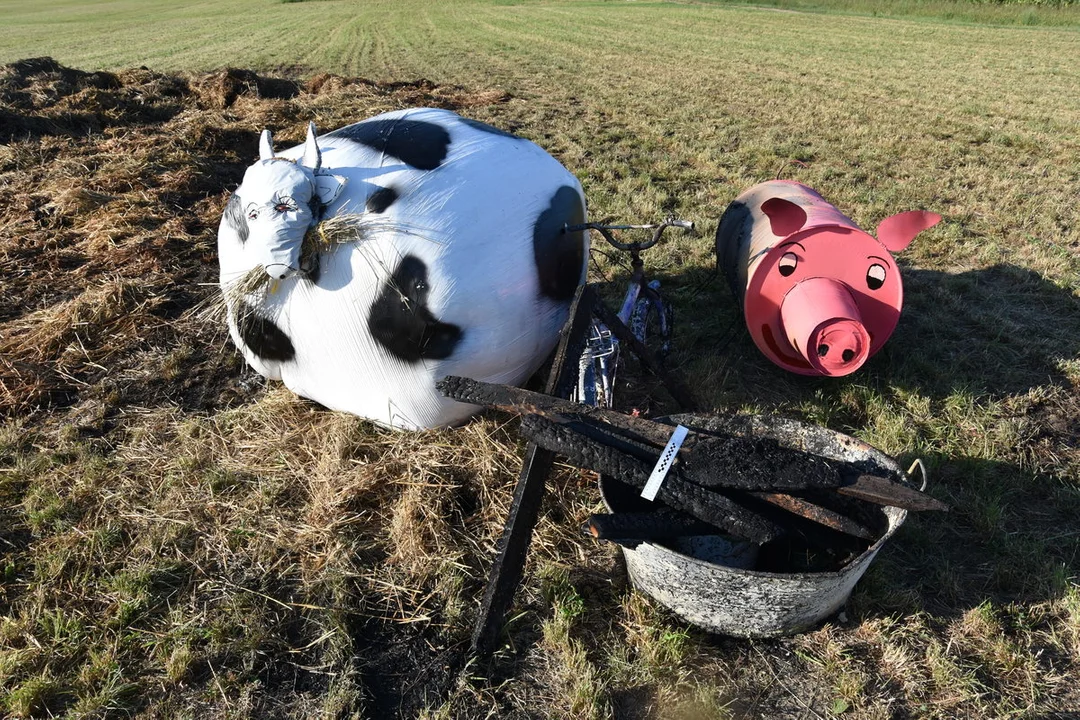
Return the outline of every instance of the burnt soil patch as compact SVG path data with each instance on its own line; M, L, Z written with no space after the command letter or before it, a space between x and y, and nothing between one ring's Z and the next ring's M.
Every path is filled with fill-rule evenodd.
M203 74L164 74L141 68L115 72L85 72L63 66L50 58L34 58L0 66L0 181L8 201L0 207L0 260L7 273L0 299L0 413L24 415L91 402L99 424L119 405L152 407L164 404L207 410L234 402L246 393L241 362L229 345L217 308L216 228L227 197L256 155L260 128L271 127L280 143L299 142L317 104L319 124L324 131L388 110L419 105L458 109L501 102L508 96L498 91L476 93L423 81L386 83L322 74L306 80L262 76L250 70L232 68Z

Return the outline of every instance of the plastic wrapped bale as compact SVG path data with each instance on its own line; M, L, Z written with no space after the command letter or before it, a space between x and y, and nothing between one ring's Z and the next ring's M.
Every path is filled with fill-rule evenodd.
M254 370L323 405L397 428L416 429L461 423L478 408L448 400L435 391L434 382L448 374L516 385L533 373L553 349L577 286L584 281L589 246L587 233L566 233L563 227L585 222L585 202L579 183L567 169L534 143L449 111L424 108L387 113L317 137L311 124L305 144L275 153L269 131L262 131L259 161L251 166L228 202L219 227L220 283L225 296L230 335Z
M716 238L717 260L744 312L745 320L755 344L772 362L793 373L839 377L853 372L882 347L898 324L903 298L901 277L891 254L905 249L917 234L941 221L940 214L914 210L886 218L878 226L876 240L811 188L793 181L771 181L754 186L736 198L721 217Z

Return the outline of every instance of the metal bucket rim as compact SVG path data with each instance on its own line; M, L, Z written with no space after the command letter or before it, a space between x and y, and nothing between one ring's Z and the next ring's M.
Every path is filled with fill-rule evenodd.
M904 523L908 514L907 510L891 506L883 506L883 510L889 517L889 529L862 553L837 570L821 572L777 573L737 568L703 560L677 551L666 546L647 541L641 543L655 548L659 553L675 555L684 560L707 569L719 569L737 575L778 579L804 580L836 578L849 574L853 569L870 560ZM888 468L898 473L902 482L913 485L907 475L896 461L881 451L849 435L824 427L781 416L739 413L729 416L733 420L758 418L789 423L851 440L863 445L878 455ZM691 418L698 418L703 416L688 413L654 418L658 422L674 425L681 423L692 422ZM604 490L605 476L601 476L598 483L602 501L609 511L614 510ZM623 547L624 554L630 549ZM890 510L897 514L889 514Z

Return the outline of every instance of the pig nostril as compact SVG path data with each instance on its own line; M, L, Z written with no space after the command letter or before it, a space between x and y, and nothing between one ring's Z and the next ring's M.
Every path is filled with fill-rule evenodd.
M829 346L826 344L820 344L817 349L818 355L820 357L824 357L828 354L829 350Z
M855 356L854 350L849 349L845 349L842 353L842 358L844 362L850 362Z

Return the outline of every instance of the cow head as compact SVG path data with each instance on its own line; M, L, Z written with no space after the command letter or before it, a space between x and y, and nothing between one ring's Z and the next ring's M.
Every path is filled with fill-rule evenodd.
M249 168L231 200L232 224L243 227L240 235L243 245L244 264L249 268L261 265L272 278L284 279L300 273L301 244L307 231L319 221L322 209L336 199L344 186L345 178L321 171L321 153L317 143L314 124L310 122L302 157L295 161L274 155L271 132L264 128L260 140L260 160Z

